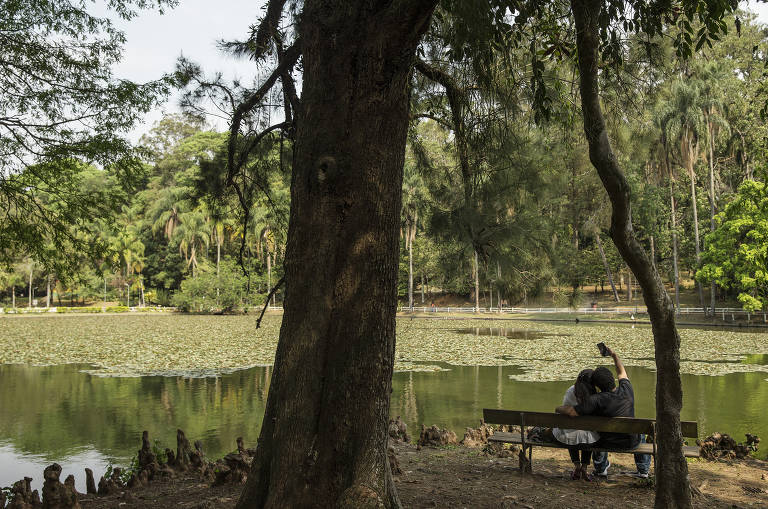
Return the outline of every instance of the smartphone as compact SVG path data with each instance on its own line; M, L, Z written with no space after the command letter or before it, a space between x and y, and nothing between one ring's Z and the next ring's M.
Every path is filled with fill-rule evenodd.
M604 342L597 343L597 347L599 350L602 357L608 356L608 350Z

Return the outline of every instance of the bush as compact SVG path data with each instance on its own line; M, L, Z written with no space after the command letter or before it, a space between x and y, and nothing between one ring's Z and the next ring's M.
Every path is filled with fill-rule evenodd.
M125 312L130 311L130 308L125 306L111 306L106 308L106 312L109 313L121 313Z
M101 313L103 308L99 307L63 307L59 306L56 310L57 313Z
M211 312L215 311L228 312L242 307L247 280L238 269L233 262L227 260L221 264L219 277L215 272L215 267L202 267L196 277L187 277L182 281L180 290L173 294L172 303L180 310L186 312Z

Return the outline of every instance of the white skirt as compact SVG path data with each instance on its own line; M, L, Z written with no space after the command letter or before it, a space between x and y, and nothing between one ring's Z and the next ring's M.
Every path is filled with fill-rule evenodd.
M589 444L597 442L600 437L599 433L585 430L574 430L554 428L553 433L554 437L560 442L567 445Z

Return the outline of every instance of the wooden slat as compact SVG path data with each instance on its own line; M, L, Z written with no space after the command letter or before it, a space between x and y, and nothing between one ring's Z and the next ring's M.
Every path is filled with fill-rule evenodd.
M594 451L600 451L616 453L653 454L653 444L641 443L634 449L629 450L625 449L605 448L594 448L588 449ZM492 436L488 438L489 442L521 444L522 438L519 433L496 432ZM567 446L558 442L545 442L527 437L526 442L528 445L553 448L567 448ZM693 446L684 446L683 450L685 457L700 457L700 448Z
M521 422L521 413L525 414L525 426L557 427L563 429L574 429L607 432L642 434L652 434L654 420L637 418L617 417L582 416L574 417L553 413L519 411L515 410L483 409L484 422L491 424L502 424L519 426ZM682 435L686 437L698 437L697 423L693 421L681 421Z

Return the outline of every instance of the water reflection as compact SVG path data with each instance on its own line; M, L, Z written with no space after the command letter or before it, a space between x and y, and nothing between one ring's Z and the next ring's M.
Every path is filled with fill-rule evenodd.
M42 481L42 468L55 461L63 465L65 474L75 473L78 488L84 490L83 469L87 465L100 475L108 463L127 464L139 448L141 431L145 429L163 445L175 445L175 428L183 428L191 439L201 440L208 456L220 456L234 449L236 437L243 436L247 444L255 444L258 435L271 375L271 367L258 367L214 378L151 377L131 378L102 378L79 372L87 366L34 367L17 365L0 365L0 486L6 486L25 475L32 476L38 488ZM484 407L552 411L571 382L522 382L510 380L509 376L520 372L513 366L486 367L446 366L450 371L432 372L402 372L394 374L391 415L401 415L413 436L421 426L435 424L453 429L461 438L465 426L478 425ZM740 440L747 431L768 437L768 424L763 417L768 404L768 384L765 373L736 373L723 376L683 375L684 400L683 419L698 421L701 434L717 430L730 433ZM636 392L636 414L640 417L654 416L655 372L631 366L628 371Z

